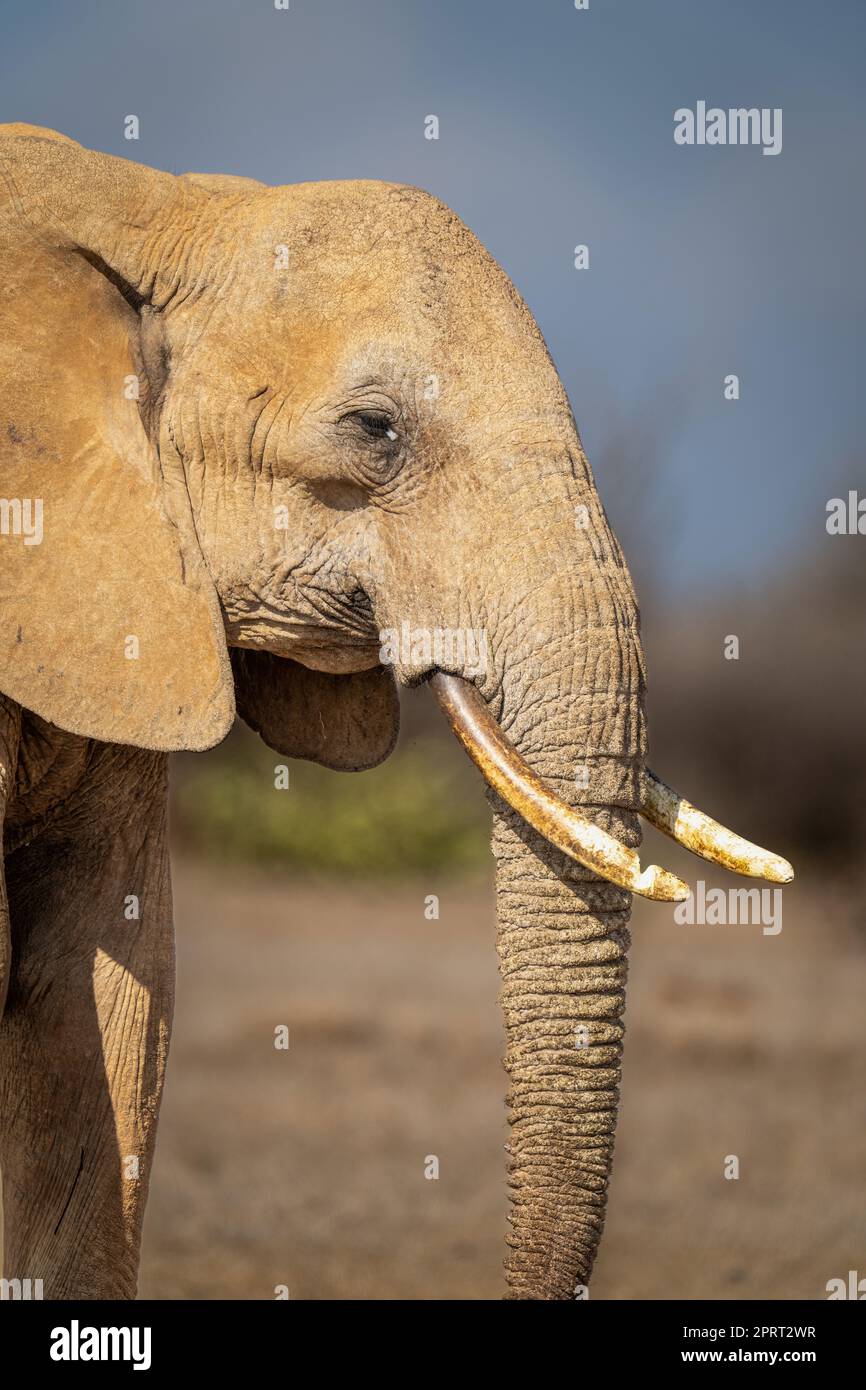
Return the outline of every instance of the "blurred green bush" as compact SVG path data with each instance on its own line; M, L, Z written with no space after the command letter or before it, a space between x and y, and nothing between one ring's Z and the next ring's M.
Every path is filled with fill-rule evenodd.
M409 876L432 869L463 875L483 872L489 864L490 815L480 782L456 744L452 748L445 730L401 745L382 766L363 773L336 773L307 762L285 760L240 725L219 749L203 755L180 755L173 761L171 826L173 843L186 852L233 861L335 874ZM282 763L289 768L289 789L275 789L275 768Z

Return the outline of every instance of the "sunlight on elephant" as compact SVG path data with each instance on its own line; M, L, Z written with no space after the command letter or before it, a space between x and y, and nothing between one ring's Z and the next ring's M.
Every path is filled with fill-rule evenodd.
M45 1297L132 1298L172 1015L174 950L165 822L167 753L218 744L238 713L278 752L351 772L387 758L398 731L397 687L426 683L490 786L511 1132L507 1163L511 1205L506 1284L515 1299L571 1299L589 1278L603 1224L618 1102L630 892L673 901L689 891L671 872L638 862L639 813L717 863L784 882L791 868L721 828L649 774L637 603L628 571L601 504L562 386L532 316L500 268L453 212L420 189L361 180L270 188L247 179L166 174L87 150L49 130L9 125L0 131L2 535L0 539L0 771L6 877L0 901L0 972L7 995L0 1036L6 1277L44 1279Z

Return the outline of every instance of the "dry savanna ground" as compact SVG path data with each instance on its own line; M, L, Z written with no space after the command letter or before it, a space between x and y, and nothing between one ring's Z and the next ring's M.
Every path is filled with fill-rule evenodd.
M283 1283L297 1299L491 1299L499 1297L506 1207L502 1145L506 1142L492 888L488 884L343 887L183 861L175 865L179 974L175 1036L145 1236L141 1297L270 1299ZM678 926L667 907L640 903L634 914L622 1112L608 1222L592 1288L592 1298L822 1298L828 1278L866 1268L864 1078L866 939L857 922L853 891L821 892L803 876L784 893L783 931L766 937L759 926ZM439 891L441 918L425 920L424 896ZM274 1029L290 1028L290 1050L275 1050ZM723 1177L728 1155L739 1157L739 1179ZM438 1157L439 1180L425 1179L425 1159Z

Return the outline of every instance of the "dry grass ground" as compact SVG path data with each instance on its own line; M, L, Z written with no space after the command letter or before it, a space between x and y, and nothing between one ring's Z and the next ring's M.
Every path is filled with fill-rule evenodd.
M174 866L180 962L176 1028L145 1239L141 1296L161 1298L272 1298L279 1283L300 1299L499 1298L506 1208L502 1148L505 1140L492 888L440 885L441 919L425 921L422 899L437 886L336 888L182 862ZM821 1298L828 1278L866 1267L864 1082L866 939L855 920L854 893L822 894L802 881L785 891L783 932L768 938L756 926L677 927L666 908L642 904L635 910L622 1113L608 1223L592 1289L593 1298ZM290 1027L290 1051L274 1050L274 1028ZM725 1155L739 1156L740 1180L723 1178ZM425 1156L439 1158L439 1181L424 1179Z

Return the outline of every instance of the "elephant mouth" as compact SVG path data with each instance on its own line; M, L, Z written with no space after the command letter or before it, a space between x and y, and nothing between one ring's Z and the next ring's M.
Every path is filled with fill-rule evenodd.
M529 766L499 726L475 685L460 677L435 670L428 683L454 734L494 791L546 840L601 878L641 896L658 901L684 901L692 893L687 884L671 872L653 863L642 870L638 854L569 806ZM789 883L795 875L792 867L785 859L749 842L700 811L647 769L640 814L652 825L694 853L733 872L778 883Z

